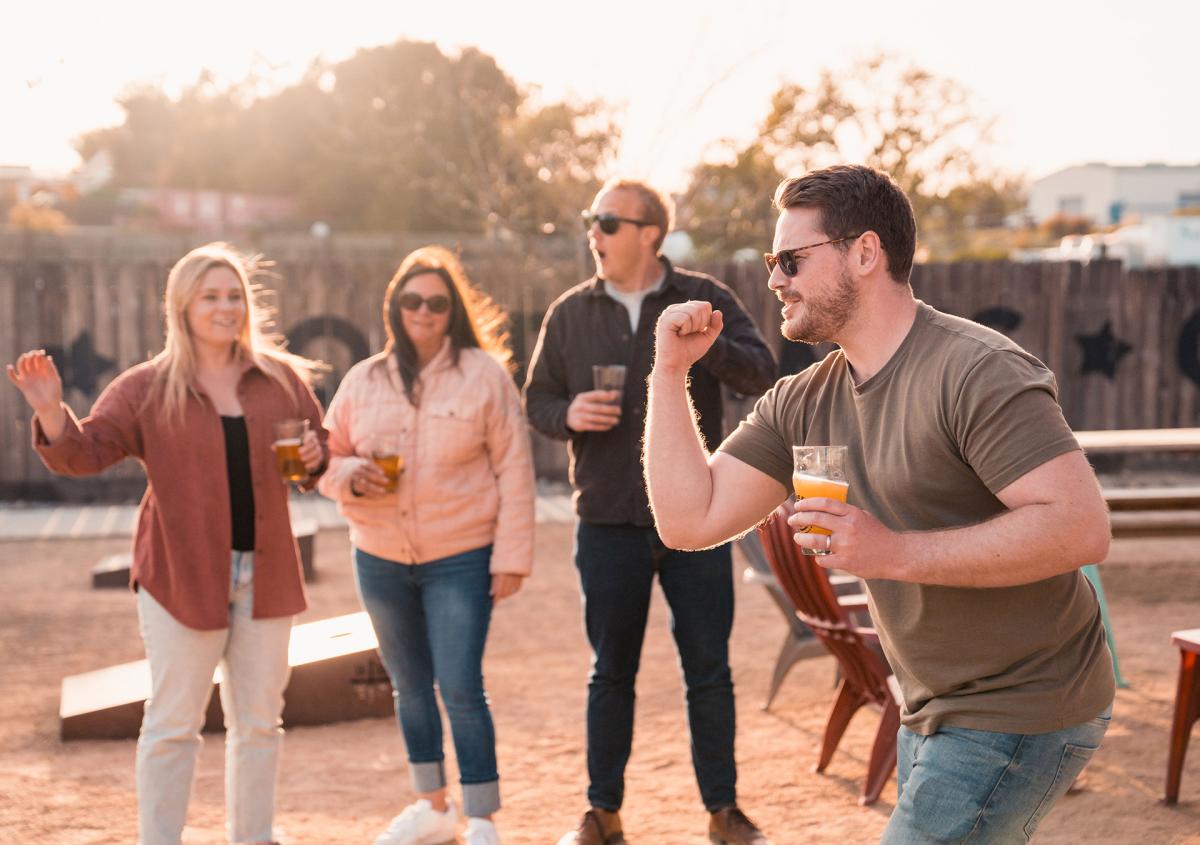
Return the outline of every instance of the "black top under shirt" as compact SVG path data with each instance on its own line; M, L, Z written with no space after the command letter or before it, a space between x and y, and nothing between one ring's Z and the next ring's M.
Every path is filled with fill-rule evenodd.
M232 549L238 551L253 551L255 547L255 514L247 429L244 417L240 416L234 417L220 416L224 435L232 529Z

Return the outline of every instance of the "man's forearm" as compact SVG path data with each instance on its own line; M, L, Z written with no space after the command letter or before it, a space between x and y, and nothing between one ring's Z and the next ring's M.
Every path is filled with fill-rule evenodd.
M1055 504L1026 504L981 523L960 528L902 534L893 565L895 571L882 577L918 583L960 587L1007 587L1039 581L1103 559L1107 552L1109 537L1107 517L1102 513L1081 513Z
M525 405L527 418L533 429L546 436L560 440L570 439L571 433L565 422L569 403L567 399L549 395L531 389L526 392Z
M660 536L666 545L676 548L692 547L691 539L697 536L711 500L712 482L706 454L688 393L686 371L661 371L655 368L650 377L645 443L644 466L650 502Z

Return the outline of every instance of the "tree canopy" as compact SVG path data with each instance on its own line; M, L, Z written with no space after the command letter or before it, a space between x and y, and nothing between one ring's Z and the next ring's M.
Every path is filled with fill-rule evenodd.
M534 92L521 88L486 54L472 47L450 56L431 43L407 41L362 50L341 63L315 62L299 82L270 95L256 96L261 81L251 78L220 89L206 73L174 100L157 87L135 87L118 100L126 116L122 125L89 131L76 142L84 159L105 148L112 154L116 187L182 187L292 195L306 220L323 220L341 228L421 231L548 232L572 223L599 186L598 173L614 152L619 135L603 102L538 104Z
M774 216L769 203L776 186L784 174L796 174L837 163L860 163L888 172L912 200L922 241L940 254L963 247L962 230L969 215L976 220L998 218L1022 204L1019 182L987 170L981 158L990 140L993 120L974 111L967 91L959 84L883 54L859 62L844 73L823 70L813 87L785 81L771 98L769 108L753 139L740 147L727 144L723 160L702 163L693 169L690 183L681 201L680 219L707 219L692 238L704 255L727 255L743 247L762 248L771 235Z

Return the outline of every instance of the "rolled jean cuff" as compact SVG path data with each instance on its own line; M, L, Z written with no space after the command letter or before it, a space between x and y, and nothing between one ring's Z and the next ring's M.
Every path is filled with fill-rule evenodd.
M409 761L410 775L414 791L421 793L433 792L446 787L446 781L443 761L421 762L415 762Z
M498 779L486 783L468 784L462 784L463 796L463 812L466 817L480 818L487 817L498 811L501 808Z

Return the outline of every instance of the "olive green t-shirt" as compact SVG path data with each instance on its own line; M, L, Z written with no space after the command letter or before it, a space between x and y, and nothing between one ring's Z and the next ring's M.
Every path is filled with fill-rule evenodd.
M894 531L928 531L979 523L1006 510L995 494L1050 458L1079 448L1057 405L1054 375L1037 359L997 332L919 303L913 327L885 367L858 385L840 349L798 374L779 381L719 449L791 487L792 445L846 444L850 503L867 511ZM999 588L960 588L886 580L867 581L870 609L882 646L903 693L902 723L917 733L930 734L943 725L1016 733L1045 733L1080 724L1103 712L1115 695L1111 663L1095 593L1078 570L1029 584ZM1010 551L1015 560L1023 551L1017 545Z

